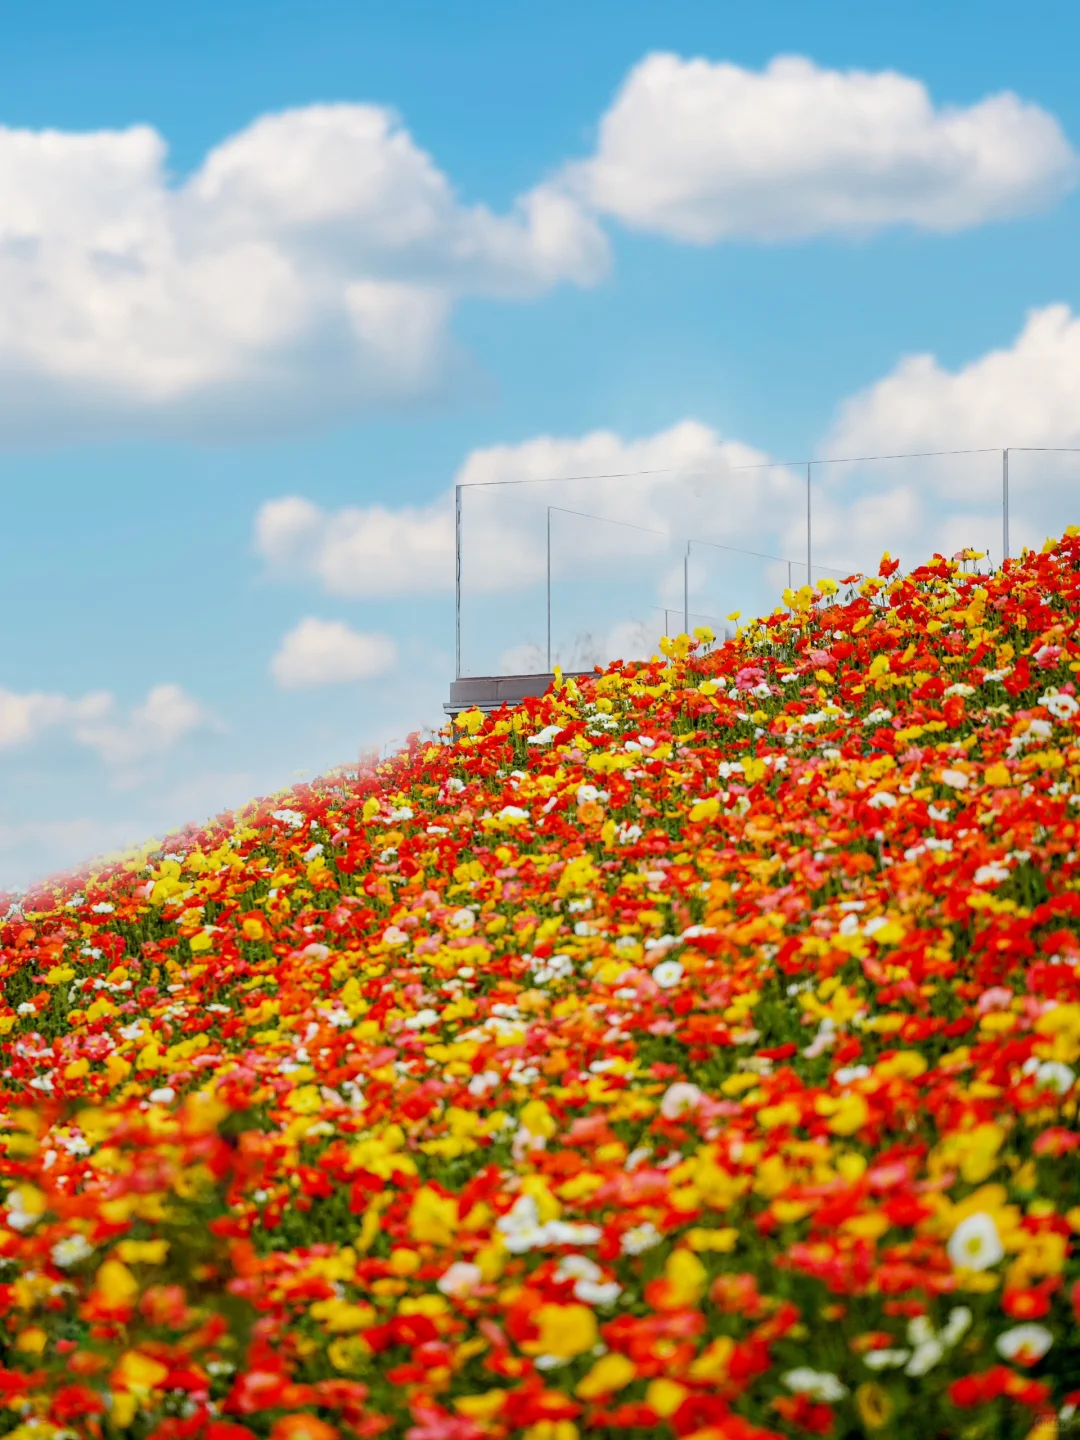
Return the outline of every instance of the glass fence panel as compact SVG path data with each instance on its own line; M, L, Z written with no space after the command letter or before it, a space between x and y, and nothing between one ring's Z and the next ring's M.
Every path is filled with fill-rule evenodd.
M806 580L807 488L805 474L786 465L763 465L736 472L710 495L708 505L688 537L689 589L693 606L718 616L729 629L736 619L769 612L779 603L785 588L802 586Z
M1047 538L1059 536L1071 525L1080 524L1080 452L1073 450L1043 450L1011 448L1008 453L1008 522L1011 555L1018 556L1025 547L1040 548Z
M951 556L964 549L979 551L996 565L1002 558L1001 493L1001 450L987 450L928 455L814 461L812 468L812 561L815 577L837 571L875 573L886 550L908 570L936 553Z
M662 635L705 624L720 636L734 611L750 614L774 608L787 585L806 583L806 477L780 464L650 474L464 487L459 491L461 565L459 623L461 676L540 673L555 665L574 670L653 652Z
M655 651L669 615L677 615L677 629L682 630L684 580L683 541L666 530L566 506L552 506L550 513L552 544L551 625L550 661L568 670L585 670L614 658L635 658Z
M817 460L799 465L734 465L621 476L528 481L498 486L467 485L460 490L460 672L463 676L545 672L555 665L574 670L653 651L661 635L707 624L718 636L735 623L731 617L763 614L776 607L785 588L876 571L886 549L906 570L937 552L951 557L968 550L967 566L987 569L999 565L1007 547L1013 556L1080 521L1080 451L1016 450L965 450L935 454Z
M805 559L752 551L740 547L696 539L689 542L689 587L699 606L719 622L718 635L733 628L738 621L765 614L779 606L785 590L797 590L807 584L808 570ZM839 582L847 572L813 565L815 584L826 574L831 574Z
M460 551L459 611L456 620L459 675L464 676L534 673L543 668L535 662L546 650L546 503L543 488L528 485L500 486L462 486L458 492Z

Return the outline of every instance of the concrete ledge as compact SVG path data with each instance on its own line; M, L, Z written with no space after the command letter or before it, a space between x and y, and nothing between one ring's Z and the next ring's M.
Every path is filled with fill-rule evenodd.
M554 674L529 674L462 678L451 683L449 701L444 704L444 709L449 715L476 708L486 712L494 711L504 705L514 706L526 697L538 697L544 694L554 682ZM564 672L564 678L578 678L583 674L593 674L589 672Z

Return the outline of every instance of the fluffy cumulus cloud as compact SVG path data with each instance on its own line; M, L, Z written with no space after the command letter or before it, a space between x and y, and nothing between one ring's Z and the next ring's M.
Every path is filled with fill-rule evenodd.
M663 629L681 628L682 612L719 630L731 609L757 610L772 603L785 584L806 582L806 478L761 453L690 418L652 435L632 439L607 430L576 437L543 436L471 452L454 478L461 489L463 629L490 635L484 663L509 671L542 669L547 658L546 581L550 539L553 661L576 667L653 644ZM875 569L886 547L904 563L972 546L1001 559L1002 446L1010 447L1010 548L1013 553L1078 520L1074 498L1080 455L1035 448L1080 446L1080 319L1060 304L1030 313L1015 341L951 371L930 354L902 359L891 373L839 406L836 419L812 468L812 549L815 575ZM453 591L455 499L452 489L426 506L326 509L298 496L272 501L258 515L255 540L271 571L351 599Z
M797 510L801 493L798 478L784 466L770 464L765 453L691 418L651 435L632 439L604 429L578 437L536 437L520 443L474 450L456 476L462 488L462 562L472 588L505 590L542 580L550 557L553 579L602 586L627 560L645 574L664 575L663 590L672 603L682 600L682 557L691 539L702 557L708 544L745 548L747 537L776 539L778 517Z
M108 852L121 849L133 843L142 833L137 823L123 817L113 821L103 821L88 816L67 819L29 820L10 822L0 819L0 898L0 920L7 911L7 895L32 881Z
M255 548L277 574L301 578L316 578L329 593L353 597L391 596L409 592L442 591L453 587L454 523L452 500L444 497L427 506L389 506L347 507L331 512L304 498L293 496L267 502L258 512L255 529Z
M385 634L357 632L344 623L308 617L286 634L271 662L271 672L280 687L291 689L359 681L375 678L393 669L397 660L396 644Z
M262 116L212 149L194 173L176 183L168 173L166 141L150 126L85 133L0 129L0 439L158 430L212 434L252 432L400 403L444 383L451 352L449 317L462 296L526 299L562 282L592 285L608 265L608 244L596 218L605 215L685 242L791 239L828 232L860 233L897 223L946 232L1043 206L1074 182L1077 159L1053 116L1007 92L966 107L937 106L919 81L899 74L828 71L801 57L780 57L758 73L727 63L652 53L633 68L600 124L596 153L522 195L503 214L460 200L451 181L390 109L367 103L317 104Z
M657 652L662 637L680 633L683 628L683 610L681 605L651 607L645 619L623 620L591 629L587 627L566 630L555 638L550 664L558 664L566 673L586 672L615 658L634 659L648 657ZM535 642L512 646L500 655L498 673L511 675L544 673L548 667L546 647ZM700 617L693 611L690 617L691 627L712 616ZM734 626L726 626L713 632L722 636L733 631Z
M798 503L798 483L785 468L768 466L762 453L694 420L686 420L653 435L634 439L604 429L573 438L548 436L472 451L460 467L453 485L461 487L462 572L465 586L487 593L512 591L538 583L545 575L550 525L552 562L556 573L607 557L662 554L693 536L729 539L752 531L764 513ZM354 598L451 592L455 582L455 493L453 488L426 506L348 507L332 512L296 495L267 502L256 517L255 547L277 576L316 581L329 593Z
M133 707L127 715L117 717L109 716L97 721L76 725L74 733L77 741L95 750L107 764L120 767L132 766L164 754L189 734L202 729L221 729L221 722L204 706L176 684L166 683L153 687L143 702Z
M370 104L314 105L261 118L211 151L194 174L178 185L170 182L164 138L148 126L83 134L0 129L0 179L5 197L0 235L0 433L36 435L47 421L50 433L156 426L260 426L400 400L435 383L444 357L448 311L461 295L529 297L562 280L588 285L605 269L608 248L594 221L564 189L543 185L521 197L507 215L459 201L449 180L388 109Z
M936 105L922 82L895 72L832 71L798 56L777 57L761 71L660 53L647 56L631 71L600 124L596 154L567 170L566 181L594 207L636 228L699 244L728 240L787 240L833 232L859 234L898 224L947 233L1029 211L1055 199L1077 179L1077 158L1054 117L1007 91L965 107Z
M107 692L95 692L73 699L62 694L39 691L17 692L0 687L0 751L29 743L44 731L54 727L89 724L101 720L112 709L113 699Z
M75 698L52 692L19 692L0 688L0 751L27 745L54 730L77 744L93 750L111 767L125 768L164 754L189 734L201 729L220 729L220 720L178 685L166 683L153 687L142 702L124 712L110 693L103 690Z
M860 454L874 449L927 450L940 448L1069 445L1080 445L1080 320L1062 303L1031 311L1015 340L950 372L931 353L904 357L891 373L844 403L827 444L834 454Z
M904 357L888 375L842 403L821 452L835 456L893 455L901 458L873 463L821 467L821 544L834 545L845 533L884 544L890 535L910 553L928 541L949 552L967 544L1001 555L1002 449L1009 446L1010 550L1032 544L1080 519L1074 506L1080 454L1068 454L1068 447L1080 447L1080 319L1060 303L1030 312L1014 341L950 371L931 353ZM977 453L936 455L925 452L965 450Z
M189 824L242 805L255 793L268 793L282 784L280 775L194 770L166 787L144 787L136 793L127 787L121 810L103 814L100 800L89 815L62 811L48 818L12 813L11 804L17 798L11 785L4 790L4 803L0 804L0 896L50 874L112 856ZM64 798L70 802L74 797L66 791ZM0 917L6 904L0 898Z
M734 607L769 603L789 577L800 583L804 537L792 553L793 573L777 546L805 506L805 482L749 445L726 438L697 420L688 419L655 434L634 438L602 430L575 437L543 436L471 452L459 469L462 577L462 666L465 673L543 669L548 653L548 568L550 564L551 660L582 669L614 655L652 648L664 630L681 630L685 605L693 622L715 623ZM297 496L267 502L256 518L255 541L272 574L353 599L452 593L455 587L455 494L453 488L426 506L347 508L333 512Z
M523 194L503 213L461 200L448 177L387 107L363 103L317 104L260 117L213 148L191 176L173 181L164 138L149 126L85 133L0 129L0 439L150 432L247 434L392 405L445 384L453 351L449 320L463 296L527 299L563 282L592 285L608 267L608 244L597 220L604 215L686 242L790 239L828 232L860 233L899 223L947 232L1049 203L1074 181L1077 159L1053 116L1007 92L961 108L935 105L921 82L898 74L830 71L798 57L778 58L759 73L727 63L653 53L633 68L600 124L597 152Z

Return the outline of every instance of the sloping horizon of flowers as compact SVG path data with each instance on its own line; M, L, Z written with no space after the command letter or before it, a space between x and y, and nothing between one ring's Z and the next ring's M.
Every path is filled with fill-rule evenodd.
M904 577L886 556L878 576L785 594L785 606L714 649L707 631L663 642L664 655L604 670L488 718L476 710L385 763L302 785L100 870L35 886L0 924L0 1434L23 1440L494 1440L663 1435L689 1440L761 1440L812 1435L1053 1440L1080 1405L1080 1204L1076 1068L1080 1055L1080 536L1072 532L986 576L939 556Z

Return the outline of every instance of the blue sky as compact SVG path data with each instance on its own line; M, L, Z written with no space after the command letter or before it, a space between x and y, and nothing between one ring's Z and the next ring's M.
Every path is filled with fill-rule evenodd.
M281 785L438 720L454 660L445 530L452 481L660 468L671 480L559 489L567 506L773 553L800 554L798 478L786 471L695 495L679 476L814 454L1080 442L1080 357L1075 6L985 4L465 3L194 3L178 8L44 2L7 15L0 59L0 162L9 215L0 217L0 473L5 515L0 644L0 888ZM996 457L958 467L822 472L820 560L858 564L887 542L913 560L926 545L996 542ZM675 551L643 540L630 566L611 535L562 521L559 657L572 659L579 619L601 650L643 642L640 624L678 589ZM537 639L539 499L531 507L485 511L471 598L475 663L525 663ZM1072 522L1070 473L1015 458L1019 537ZM705 613L731 598L701 567L693 603ZM889 86L885 71L925 87L925 114ZM742 586L753 604L776 591L771 569ZM676 113L691 90L703 105L698 133ZM802 72L769 72L777 56L801 56ZM370 160L384 189L354 179ZM1023 104L980 109L1007 91Z

